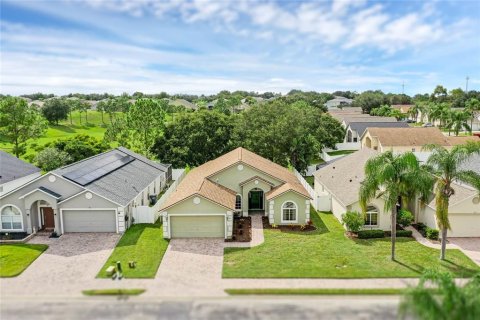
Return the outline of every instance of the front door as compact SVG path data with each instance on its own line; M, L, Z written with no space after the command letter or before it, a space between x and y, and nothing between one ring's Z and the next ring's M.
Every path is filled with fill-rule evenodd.
M251 190L249 194L249 210L263 210L263 191L259 190L258 191L254 190Z
M54 213L52 208L50 207L42 207L41 209L43 217L43 228L46 229L54 229L55 225L54 220Z

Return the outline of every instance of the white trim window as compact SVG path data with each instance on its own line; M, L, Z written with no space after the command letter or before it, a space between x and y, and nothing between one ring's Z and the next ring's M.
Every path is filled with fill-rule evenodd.
M370 227L374 226L378 226L378 216L379 212L377 208L374 206L368 206L366 211L365 218L365 226L370 226Z
M297 205L294 202L290 201L286 201L282 206L282 222L297 222L298 218L297 213L298 209Z
M235 210L241 210L242 208L242 196L239 194L236 195L235 206Z
M22 215L20 209L15 206L11 205L7 205L2 208L0 217L1 221L1 229L4 230L23 230L23 220Z

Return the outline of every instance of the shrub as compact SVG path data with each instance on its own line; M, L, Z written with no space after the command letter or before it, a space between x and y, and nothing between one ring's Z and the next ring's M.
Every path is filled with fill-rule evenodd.
M47 172L58 168L68 164L71 159L69 155L65 152L59 150L55 148L49 147L38 153L34 160L34 161L38 167Z
M398 237L412 237L412 231L410 230L397 230L396 235Z
M370 230L362 230L357 233L358 234L358 238L363 239L380 238L384 238L385 236L385 232L382 230L377 229L374 229Z
M342 215L342 223L346 226L347 230L356 233L361 230L365 222L364 219L363 215L357 212L353 211L349 211Z
M439 236L439 230L428 227L426 229L426 237L429 239L434 240L438 240Z
M397 223L403 226L404 227L410 226L412 223L414 219L413 215L410 211L402 209L402 210L399 211L397 217Z

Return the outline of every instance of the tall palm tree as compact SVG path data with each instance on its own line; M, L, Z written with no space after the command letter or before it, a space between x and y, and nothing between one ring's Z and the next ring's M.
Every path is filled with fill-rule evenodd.
M424 146L424 150L432 152L426 163L426 167L430 173L435 177L435 189L436 217L437 223L441 231L441 254L440 259L444 261L445 257L447 235L447 230L451 228L448 216L449 204L450 197L455 194L455 190L452 184L459 181L468 183L480 191L480 174L473 171L461 169L462 164L474 153L480 154L480 143L467 143L469 144L456 146L449 150L442 146L432 144Z
M471 130L473 127L473 120L479 116L480 114L480 102L479 100L475 98L472 98L465 102L465 108L470 114L471 115L470 124Z
M426 171L421 169L416 157L412 152L408 152L399 154L393 154L391 150L376 156L368 160L365 166L365 179L362 183L359 193L360 201L363 210L365 213L368 202L375 198L383 198L384 202L384 210L391 213L391 238L392 244L391 259L395 261L396 224L399 198L404 207L413 196L420 195L426 198L430 193L433 183L433 179Z
M470 118L470 113L469 113L465 111L451 111L449 117L446 121L445 126L449 131L449 136L452 129L453 131L457 137L459 133L462 128L466 131L471 132L471 126L467 123Z

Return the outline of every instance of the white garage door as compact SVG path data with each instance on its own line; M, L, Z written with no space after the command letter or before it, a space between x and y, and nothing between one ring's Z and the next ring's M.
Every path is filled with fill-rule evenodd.
M116 224L115 220L116 216L114 210L63 210L63 216L64 232L116 232Z
M172 238L213 237L218 237L225 238L225 216L170 216L170 224L171 236Z
M463 215L449 214L449 219L451 227L451 230L448 231L448 237L480 237L480 214L467 215Z

